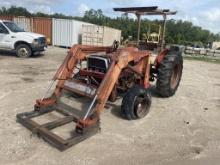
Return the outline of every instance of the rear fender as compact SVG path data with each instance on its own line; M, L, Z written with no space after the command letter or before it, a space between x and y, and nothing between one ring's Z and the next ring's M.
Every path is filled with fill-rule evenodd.
M168 54L169 50L170 49L165 49L161 52L160 53L156 58L154 64L155 68L157 69L163 60L166 55Z

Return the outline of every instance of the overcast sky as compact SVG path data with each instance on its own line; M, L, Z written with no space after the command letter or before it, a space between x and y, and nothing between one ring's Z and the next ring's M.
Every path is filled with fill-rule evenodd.
M220 32L220 0L24 0L20 1L16 0L0 0L0 6L8 7L12 5L21 6L27 8L30 12L35 12L39 11L51 14L57 12L75 16L82 16L86 10L93 9L102 9L105 15L113 17L121 14L113 12L112 8L114 7L151 6L158 6L161 8L167 8L178 11L178 15L172 16L172 18L177 19L187 20L192 22L196 25L198 25L215 33Z

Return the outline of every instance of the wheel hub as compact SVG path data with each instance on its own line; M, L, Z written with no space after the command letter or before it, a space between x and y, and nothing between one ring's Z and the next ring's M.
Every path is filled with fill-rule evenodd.
M150 107L149 103L147 99L142 97L138 97L136 101L136 107L135 105L136 111L136 115L140 118L144 117L149 111L149 107Z
M174 89L176 88L180 79L181 69L181 65L177 64L176 64L172 72L170 84L170 86L173 90Z
M28 51L24 48L20 48L22 49L19 49L19 54L22 56L27 56L28 55Z

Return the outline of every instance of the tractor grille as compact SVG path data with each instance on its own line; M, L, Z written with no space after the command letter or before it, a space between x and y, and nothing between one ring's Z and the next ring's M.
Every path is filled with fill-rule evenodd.
M89 70L93 70L105 73L107 72L109 63L108 64L108 59L103 57L94 56L90 56L87 61L88 68Z

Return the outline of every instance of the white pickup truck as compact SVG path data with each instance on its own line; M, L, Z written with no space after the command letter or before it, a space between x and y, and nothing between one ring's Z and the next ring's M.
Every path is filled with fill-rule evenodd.
M0 20L0 49L4 49L9 50L16 51L17 56L20 57L24 57L26 58L34 54L40 53L40 52L44 51L47 46L45 36L40 34L30 32L26 32L15 24L14 22L4 20Z

